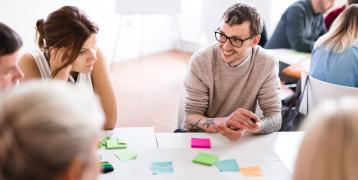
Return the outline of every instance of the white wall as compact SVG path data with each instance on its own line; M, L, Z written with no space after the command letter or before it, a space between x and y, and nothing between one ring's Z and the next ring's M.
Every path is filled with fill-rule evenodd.
M24 41L23 51L29 50L36 47L34 42L35 36L35 23L37 19L44 18L51 12L59 8L64 5L74 5L85 11L89 15L92 20L98 24L100 28L99 36L99 45L103 50L106 55L108 60L112 60L117 31L120 23L121 25L121 30L119 34L119 43L115 53L114 59L118 61L134 58L140 55L146 55L155 53L165 51L174 47L188 51L194 51L202 45L214 41L213 31L219 26L221 17L225 10L234 3L239 1L233 0L181 0L181 13L176 16L164 15L129 15L123 16L115 13L115 0L63 0L59 1L37 0L27 1L23 0L0 1L0 21L5 23L16 30L20 34ZM285 9L296 0L240 0L239 2L247 3L256 7L264 18L269 36L271 35ZM337 0L336 4L343 4L346 0Z
M130 15L125 17L115 14L115 1L113 0L63 0L59 1L37 0L26 1L22 0L13 0L9 1L0 1L0 21L8 25L17 31L23 39L24 43L22 51L26 51L36 47L35 40L35 23L38 18L45 18L51 12L65 5L75 5L88 14L91 19L99 25L100 29L98 37L99 41L99 45L103 50L109 61L112 59L112 54L115 42L116 34L120 19L122 19L121 33L120 34L118 48L116 51L116 60L123 60L138 57L140 53L144 55L164 51L173 48L173 40L174 30L171 25L172 23L172 17L163 15L150 15L142 17L138 15ZM144 31L140 31L142 26L144 26ZM143 32L143 36L141 36L140 32ZM141 42L142 42L142 48L140 48ZM139 38L143 37L142 41Z
M281 15L288 6L296 0L283 0L285 1L277 0L240 0L239 2L247 4L251 5L257 8L259 12L264 19L267 30L269 36L271 35ZM236 0L206 0L203 9L204 9L202 17L202 23L201 28L202 32L209 35L209 41L214 41L213 31L219 26L222 15L228 7L237 2Z
M180 21L181 29L183 33L183 42L184 50L193 51L198 48L199 48L204 44L210 43L215 41L214 34L213 33L220 24L221 19L222 15L228 7L235 3L240 2L248 4L256 7L264 19L267 31L269 36L272 34L282 14L289 5L297 0L239 0L241 1L233 0L192 0L192 2L189 0L182 0L182 13ZM193 6L186 5L195 2ZM180 48L180 44L174 45L178 48ZM192 9L188 10L190 6ZM186 33L190 33L190 36Z

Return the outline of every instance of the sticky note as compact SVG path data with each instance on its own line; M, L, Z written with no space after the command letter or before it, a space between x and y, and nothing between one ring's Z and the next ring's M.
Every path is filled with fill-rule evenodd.
M99 148L101 149L105 149L106 147L106 142L103 140L102 139L99 143Z
M117 141L118 144L127 144L127 141L123 139L118 138Z
M120 160L132 160L137 158L137 154L134 152L130 150L124 149L123 150L119 150L114 153L115 156Z
M211 143L209 138L191 138L191 147L194 148L211 148Z
M118 149L127 148L127 144L123 143L118 143L118 139L108 139L110 140L105 140L107 150L108 149Z
M155 174L172 174L174 172L173 167L173 163L169 161L170 162L152 162L151 169L152 173Z
M108 140L112 138L113 134L111 133L106 132L103 138L104 140Z
M225 160L217 161L215 164L217 167L221 172L226 171L239 171L239 166L236 160L234 159L228 159L230 160Z
M212 154L204 153L200 153L191 161L194 163L202 164L204 165L211 166L218 160L218 156Z
M263 176L263 174L261 168L259 166L256 166L252 167L241 167L240 170L241 174L245 175L246 176Z

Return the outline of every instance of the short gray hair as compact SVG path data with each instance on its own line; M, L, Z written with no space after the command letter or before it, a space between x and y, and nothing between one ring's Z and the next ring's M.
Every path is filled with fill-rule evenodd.
M103 111L96 96L89 90L84 87L75 86L65 82L53 81L39 81L23 84L9 92L2 98L0 116L0 179L53 179L58 175L66 170L74 158L79 158L85 163L89 153L89 148L95 139L98 136L103 125L104 117Z

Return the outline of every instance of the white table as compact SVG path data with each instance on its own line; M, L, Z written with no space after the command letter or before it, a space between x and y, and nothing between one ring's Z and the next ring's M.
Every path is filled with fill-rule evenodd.
M143 180L160 179L185 180L198 179L212 180L221 179L268 179L283 180L290 179L298 147L303 136L303 132L274 133L266 135L248 135L237 141L232 142L219 134L199 133L159 133L155 134L153 128L120 128L115 130L114 134L121 138L126 138L130 149L136 152L138 156L136 160L126 161L120 161L112 155L115 150L100 150L99 153L102 157L102 160L108 160L114 167L114 172L99 176L100 179ZM259 165L262 169L264 176L255 178L248 178L243 176L237 172L219 172L215 166L209 167L192 163L192 159L200 152L207 152L215 154L219 156L221 160L228 159L236 159L240 166L254 166ZM167 175L152 175L150 168L152 161L173 161L174 173ZM190 147L190 141L191 137L210 137L212 144L212 149L194 149Z
M269 152L264 152L253 150L232 148L234 149L223 148L201 149L171 148L169 149L164 148L165 149L155 149L139 151L137 160L129 162L130 175L130 179L136 180L143 179L163 179L180 180L187 179L185 180L198 179L212 180L225 179L234 179L238 180L243 179L249 179L238 172L221 172L214 166L206 166L192 163L192 159L200 152L205 152L218 155L221 160L230 159L236 159L240 166L255 166L260 165L265 176L254 179L267 179L286 180L290 178L291 174L281 162L277 156L271 156ZM172 161L175 173L167 175L152 175L150 168L151 163L157 161Z
M232 149L236 150L241 151L245 149L254 150L260 152L268 152L273 156L277 155L288 170L292 173L293 171L297 153L304 133L302 132L277 132L266 135L249 135L237 141L231 141L224 137L219 134L199 133L157 133L156 135L158 143L158 148L190 148L190 140L192 137L196 137L211 138L212 148L221 148Z
M279 61L289 65L293 65L298 63L310 57L310 53L301 52L291 49L265 49L265 51L266 51L278 59Z
M304 132L280 132L275 142L274 147L273 147L275 152L280 158L284 165L289 169L292 174L296 160L296 158L303 136L304 136Z
M231 141L225 137L218 133L157 133L156 136L158 144L158 148L191 148L191 137L204 138L211 138L211 144L212 148L222 148L224 147L229 148L242 147L261 150L263 148L270 146L274 143L278 133L273 133L266 135L246 135L242 138L237 141Z
M107 133L112 134L113 137L118 137L122 139L124 139L128 141L127 143L128 147L133 148L157 148L157 144L155 132L153 127L130 127L126 128L115 128L114 130L110 131L106 131L103 133Z
M128 149L135 151L143 149L157 149L157 143L154 128L152 127L137 127L133 128L116 128L112 131L107 131L104 133L111 133L113 137L118 137L127 141ZM129 180L131 175L130 172L130 167L128 164L129 161L119 161L114 155L115 150L104 150L102 149L98 152L101 157L101 161L109 161L114 167L114 172L109 173L99 176L99 179L111 180L114 179Z

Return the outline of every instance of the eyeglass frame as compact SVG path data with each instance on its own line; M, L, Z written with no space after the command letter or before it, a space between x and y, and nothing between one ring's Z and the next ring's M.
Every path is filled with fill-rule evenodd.
M214 33L215 38L218 42L222 43L226 43L228 39L230 43L233 47L241 48L244 42L250 39L251 39L257 35L252 35L245 39L237 38L239 37L235 36L230 37L226 35L222 32L219 31L219 27ZM230 40L233 38L237 39L235 40L240 40L241 44L242 45L238 46L233 45L232 41ZM217 36L215 35L218 34L221 36L225 37L225 41L223 42L218 40Z

